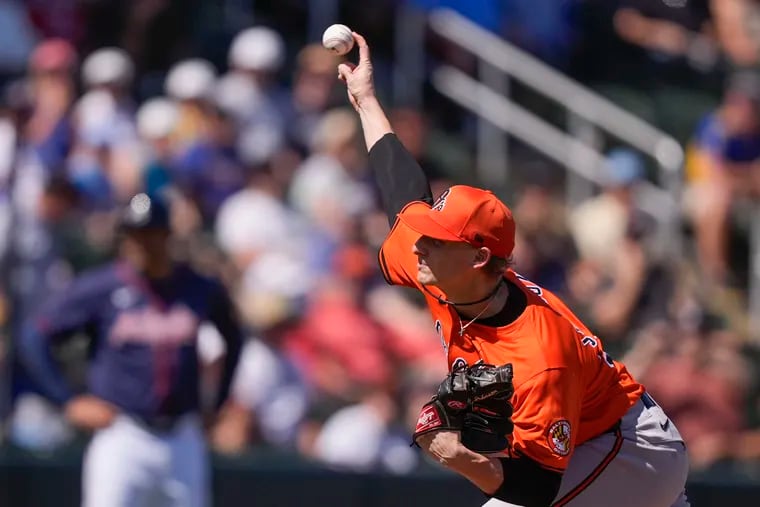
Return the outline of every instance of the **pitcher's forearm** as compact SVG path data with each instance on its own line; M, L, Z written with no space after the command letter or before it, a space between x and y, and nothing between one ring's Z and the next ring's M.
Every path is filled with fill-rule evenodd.
M373 96L362 101L358 106L358 111L364 135L367 150L370 151L374 144L385 135L393 132L390 122L385 113L377 98Z
M486 494L491 494L497 490L503 481L503 468L500 461L495 458L490 458L464 448L458 452L456 456L450 459L443 459L442 464L448 468L455 471L469 480Z

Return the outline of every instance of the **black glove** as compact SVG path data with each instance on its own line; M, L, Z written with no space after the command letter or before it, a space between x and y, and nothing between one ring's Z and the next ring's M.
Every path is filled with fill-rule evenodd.
M477 363L467 369L466 374L468 391L469 407L463 419L462 444L469 449L482 454L499 453L510 447L506 436L512 433L514 425L511 419L513 408L511 401L514 390L512 382L513 375L511 363L499 366Z
M486 402L493 399L510 400L514 392L513 381L513 372L511 363L506 364L499 367L492 365L479 362L474 365L467 368L465 374L467 381L467 385L471 395L473 403Z
M467 388L466 368L459 368L446 376L439 386L436 395L421 408L413 437L413 444L417 443L418 437L432 431L445 430L461 431L464 416L468 407L468 398L469 394Z

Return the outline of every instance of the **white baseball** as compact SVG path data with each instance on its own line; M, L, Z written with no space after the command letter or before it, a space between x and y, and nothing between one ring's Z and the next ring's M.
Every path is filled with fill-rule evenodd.
M354 42L351 29L345 25L341 24L332 24L324 31L322 39L323 46L341 56L346 54L353 48Z

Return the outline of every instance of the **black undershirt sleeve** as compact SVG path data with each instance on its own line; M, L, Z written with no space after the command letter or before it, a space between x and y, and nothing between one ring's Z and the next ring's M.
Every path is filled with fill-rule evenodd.
M395 222L397 214L410 202L419 200L427 202L432 205L433 199L429 183L425 174L420 166L394 134L389 133L376 142L369 152L369 165L379 189L382 206L392 227Z
M503 469L504 481L497 491L491 497L510 503L526 507L549 507L555 498L559 490L562 477L561 473L543 468L536 462L528 458L521 457L519 458L504 458L500 459Z

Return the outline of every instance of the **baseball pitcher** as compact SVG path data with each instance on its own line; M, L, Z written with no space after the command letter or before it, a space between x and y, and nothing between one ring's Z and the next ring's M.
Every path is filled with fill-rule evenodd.
M673 423L640 384L604 351L601 341L552 293L528 281L508 267L515 240L515 226L510 209L490 191L463 185L452 186L434 202L424 173L396 138L374 92L369 47L362 36L353 33L359 49L359 64L339 64L339 77L346 82L349 100L360 116L372 170L392 229L378 253L381 269L388 283L416 288L424 294L438 334L442 342L450 372L429 403L421 409L413 441L447 467L469 479L489 497L488 506L680 507L688 505L684 491L689 466L685 446Z

